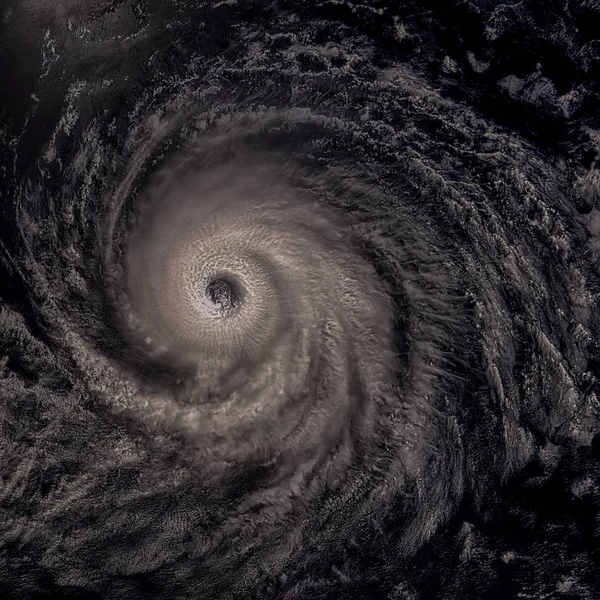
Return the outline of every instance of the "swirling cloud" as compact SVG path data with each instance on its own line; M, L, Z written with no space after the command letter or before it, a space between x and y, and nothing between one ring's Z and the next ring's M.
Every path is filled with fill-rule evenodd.
M2 505L0 579L16 597L42 593L105 598L464 598L498 594L506 572L516 595L547 577L556 593L593 594L593 559L584 547L571 563L552 535L593 530L598 432L595 359L598 331L597 221L591 208L595 176L575 150L555 157L539 143L544 120L530 118L528 131L502 119L497 93L545 107L547 119L570 119L548 72L524 79L507 77L495 47L450 57L443 15L427 28L384 7L328 4L282 10L270 4L154 7L117 1L110 8L68 9L66 19L55 13L41 38L43 62L28 109L7 92L3 180L2 291ZM492 10L496 37L505 27L500 8ZM539 508L549 492L558 498L557 510ZM581 147L588 153L594 138L581 128ZM485 77L499 76L492 94Z

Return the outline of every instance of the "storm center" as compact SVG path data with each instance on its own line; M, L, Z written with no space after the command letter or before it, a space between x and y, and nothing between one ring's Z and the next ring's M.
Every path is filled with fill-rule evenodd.
M216 317L227 317L234 313L238 307L240 302L240 290L233 279L226 277L216 277L209 282L204 290L205 304L210 314Z

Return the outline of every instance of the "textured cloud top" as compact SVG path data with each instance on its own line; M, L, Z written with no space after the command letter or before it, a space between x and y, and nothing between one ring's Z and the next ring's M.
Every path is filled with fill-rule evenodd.
M522 596L597 598L598 492L599 275L598 271L597 150L589 40L573 29L580 18L557 7L541 24L531 2L515 5L512 26L499 8L468 3L445 10L355 3L143 3L123 1L106 7L19 4L4 13L4 59L19 38L18 85L3 90L0 268L0 428L0 589L5 597L204 599L350 599L441 600ZM553 66L569 55L583 83L570 91ZM566 34L548 50L545 35L560 21ZM14 38L27 14L33 33Z

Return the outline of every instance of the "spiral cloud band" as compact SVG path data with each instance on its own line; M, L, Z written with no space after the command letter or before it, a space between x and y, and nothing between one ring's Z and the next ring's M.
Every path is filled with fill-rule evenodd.
M392 318L390 303L380 285L374 270L343 237L338 224L314 199L294 197L294 189L276 181L282 176L273 169L233 164L200 174L194 173L189 183L168 180L167 186L152 185L147 213L139 216L133 240L127 246L124 280L124 305L130 306L128 324L137 337L144 340L143 349L156 358L187 366L193 379L185 409L187 428L213 453L241 461L252 458L280 462L301 446L313 462L315 450L325 458L333 451L332 444L351 445L350 440L336 439L344 433L342 424L365 403L380 402L391 384L392 356L390 345Z
M598 509L600 345L597 192L598 140L586 102L597 97L584 50L578 54L579 97L547 66L522 75L511 40L519 39L537 65L547 27L533 30L531 48L511 29L537 19L526 2L510 23L500 11L471 2L453 7L467 16L381 3L121 3L40 8L49 28L23 46L22 55L40 53L42 70L29 81L24 60L21 88L5 92L2 162L0 452L0 596L124 599L381 599L410 600L529 597L543 589L557 597L594 598L598 590ZM486 61L462 47L472 27L481 29ZM2 18L18 32L20 4Z

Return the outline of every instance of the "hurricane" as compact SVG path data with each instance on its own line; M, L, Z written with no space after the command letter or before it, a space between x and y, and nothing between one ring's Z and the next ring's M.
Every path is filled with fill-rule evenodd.
M533 0L510 7L478 1L444 8L385 2L122 2L92 4L9 2L2 17L1 61L6 64L8 85L0 93L0 345L3 353L0 372L0 589L6 598L192 599L309 599L596 598L600 525L599 276L597 45L584 25L596 9L553 6L544 18Z

